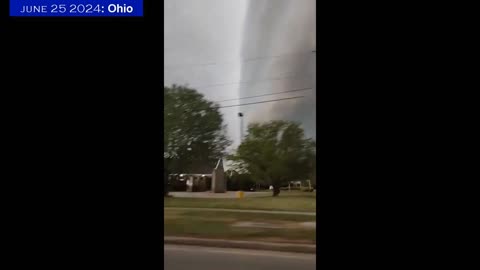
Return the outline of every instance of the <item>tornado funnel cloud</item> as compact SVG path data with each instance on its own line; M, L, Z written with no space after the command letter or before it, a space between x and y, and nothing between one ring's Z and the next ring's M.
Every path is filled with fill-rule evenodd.
M298 88L311 88L302 94L306 98L287 100L242 108L248 122L261 122L273 120L287 120L300 122L304 128L307 136L316 137L316 94L315 73L316 27L315 0L250 0L248 4L243 30L242 38L241 57L246 58L265 56L272 56L261 61L243 63L241 69L241 81L261 81L266 78L290 74L280 80L270 81L268 86L264 83L260 85L251 84L239 87L239 96L251 96L259 93L257 89L270 88L270 92L278 92ZM290 97L297 93L279 95L278 97Z

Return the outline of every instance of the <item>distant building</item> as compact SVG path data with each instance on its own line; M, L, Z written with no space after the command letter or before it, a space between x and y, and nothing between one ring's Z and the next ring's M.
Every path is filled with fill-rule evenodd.
M212 174L206 174L186 173L181 174L169 174L169 186L175 191L201 192L211 189L212 178Z

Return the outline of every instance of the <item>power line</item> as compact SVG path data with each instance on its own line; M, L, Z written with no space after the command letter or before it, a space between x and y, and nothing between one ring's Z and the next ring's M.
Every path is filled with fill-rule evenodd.
M305 76L306 78L306 74L301 75L301 74L291 72L289 73L285 73L278 76L282 76L286 75L293 74L293 76L279 77L265 78L264 80L248 81L231 82L225 83L220 83L204 85L199 85L189 86L187 87L196 88L206 88L222 86L228 85L245 84L261 82L271 81L287 79L293 78L297 78Z
M271 100L256 102L240 104L224 106L220 106L219 108L225 108L232 107L243 106L256 104L265 103L280 101L285 100L295 99L299 98L303 98L305 96L298 96L294 97L286 98Z
M180 65L164 66L164 70L186 67L190 68L195 67L212 66L226 64L234 64L260 60L272 58L277 58L290 56L299 55L307 55L311 53L311 52L305 53L307 52L299 52L295 53L292 53L276 55L268 56L263 56L250 58L246 58L242 60L238 61L220 62L215 62L199 64L184 64Z
M247 62L256 61L273 58L288 57L288 56L301 55L307 55L313 53L311 52L298 52L294 53L280 54L278 55L264 56L249 58L242 59L239 61L217 62L204 63L200 64L182 64L178 65L164 66L164 70L174 69L185 68L201 67L208 66L222 65L229 64L235 64Z
M217 102L221 102L238 100L254 98L259 97L274 95L285 93L293 92L304 91L309 90L314 88L310 87L308 88L295 89L279 92L271 93L259 95L254 96L250 96L238 98L229 99L216 101Z

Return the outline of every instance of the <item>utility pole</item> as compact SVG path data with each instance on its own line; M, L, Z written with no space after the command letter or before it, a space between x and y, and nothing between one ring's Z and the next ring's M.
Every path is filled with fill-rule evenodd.
M243 128L244 130L243 123L243 113L239 112L238 115L240 119L240 143L242 143L243 139Z

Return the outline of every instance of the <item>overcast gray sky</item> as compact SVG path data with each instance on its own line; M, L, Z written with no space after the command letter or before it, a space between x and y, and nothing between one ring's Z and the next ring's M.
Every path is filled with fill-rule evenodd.
M302 98L262 104L220 109L228 126L228 136L234 142L231 149L235 149L240 141L240 123L237 112L243 112L245 130L249 122L259 122L282 119L301 122L309 137L316 137L315 111L316 113L315 54L311 52L316 49L315 0L165 0L164 48L165 56L164 68L165 85L178 84L188 84L205 95L207 99L214 101L279 92L296 89L313 88L308 90L220 103L223 106L299 96L306 96Z

